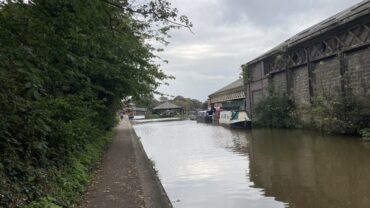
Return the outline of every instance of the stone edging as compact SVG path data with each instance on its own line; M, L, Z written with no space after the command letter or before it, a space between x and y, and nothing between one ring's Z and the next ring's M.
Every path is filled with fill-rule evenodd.
M130 122L127 122L129 126L132 141L135 153L137 167L138 169L140 181L142 188L144 196L145 208L173 208L170 200L157 174L149 160L149 159L146 153L140 140L132 126Z

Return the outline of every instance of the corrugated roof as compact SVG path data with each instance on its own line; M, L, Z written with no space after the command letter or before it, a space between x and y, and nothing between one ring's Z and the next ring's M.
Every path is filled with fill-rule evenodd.
M249 62L249 64L254 63L266 57L271 54L289 47L296 45L321 34L360 17L370 14L370 0L365 0L361 2L321 22L315 25L304 30L292 37L270 50L257 58Z
M163 103L159 105L152 109L156 110L171 109L181 109L182 107L176 105L169 102L164 102L166 103Z
M238 88L243 86L243 78L241 78L229 84L213 93L208 96L210 97L216 94L226 91L233 89Z

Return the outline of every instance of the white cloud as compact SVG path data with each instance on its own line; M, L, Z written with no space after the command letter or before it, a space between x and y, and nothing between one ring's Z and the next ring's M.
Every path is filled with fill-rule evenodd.
M224 52L218 48L214 45L206 44L191 44L189 45L185 45L172 48L168 50L167 54L169 54L176 57L187 59L193 59L191 60L219 57L223 57L233 55L233 53L230 53Z

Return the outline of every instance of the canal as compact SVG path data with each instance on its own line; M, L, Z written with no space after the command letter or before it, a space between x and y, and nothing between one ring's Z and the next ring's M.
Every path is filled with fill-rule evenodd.
M335 136L325 136L314 132L298 130L261 129L249 130L234 130L218 126L190 121L175 121L140 124L134 126L136 133L140 137L146 152L154 162L162 183L175 208L280 208L284 207L295 208L365 208L370 207L370 145L362 142L355 138Z

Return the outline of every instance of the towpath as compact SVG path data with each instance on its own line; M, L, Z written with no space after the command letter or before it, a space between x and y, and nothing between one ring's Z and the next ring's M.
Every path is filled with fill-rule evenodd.
M117 132L112 142L103 157L101 166L98 169L96 174L87 191L82 198L79 208L157 208L167 208L172 206L161 184L152 167L144 150L129 121L126 117L117 127Z

